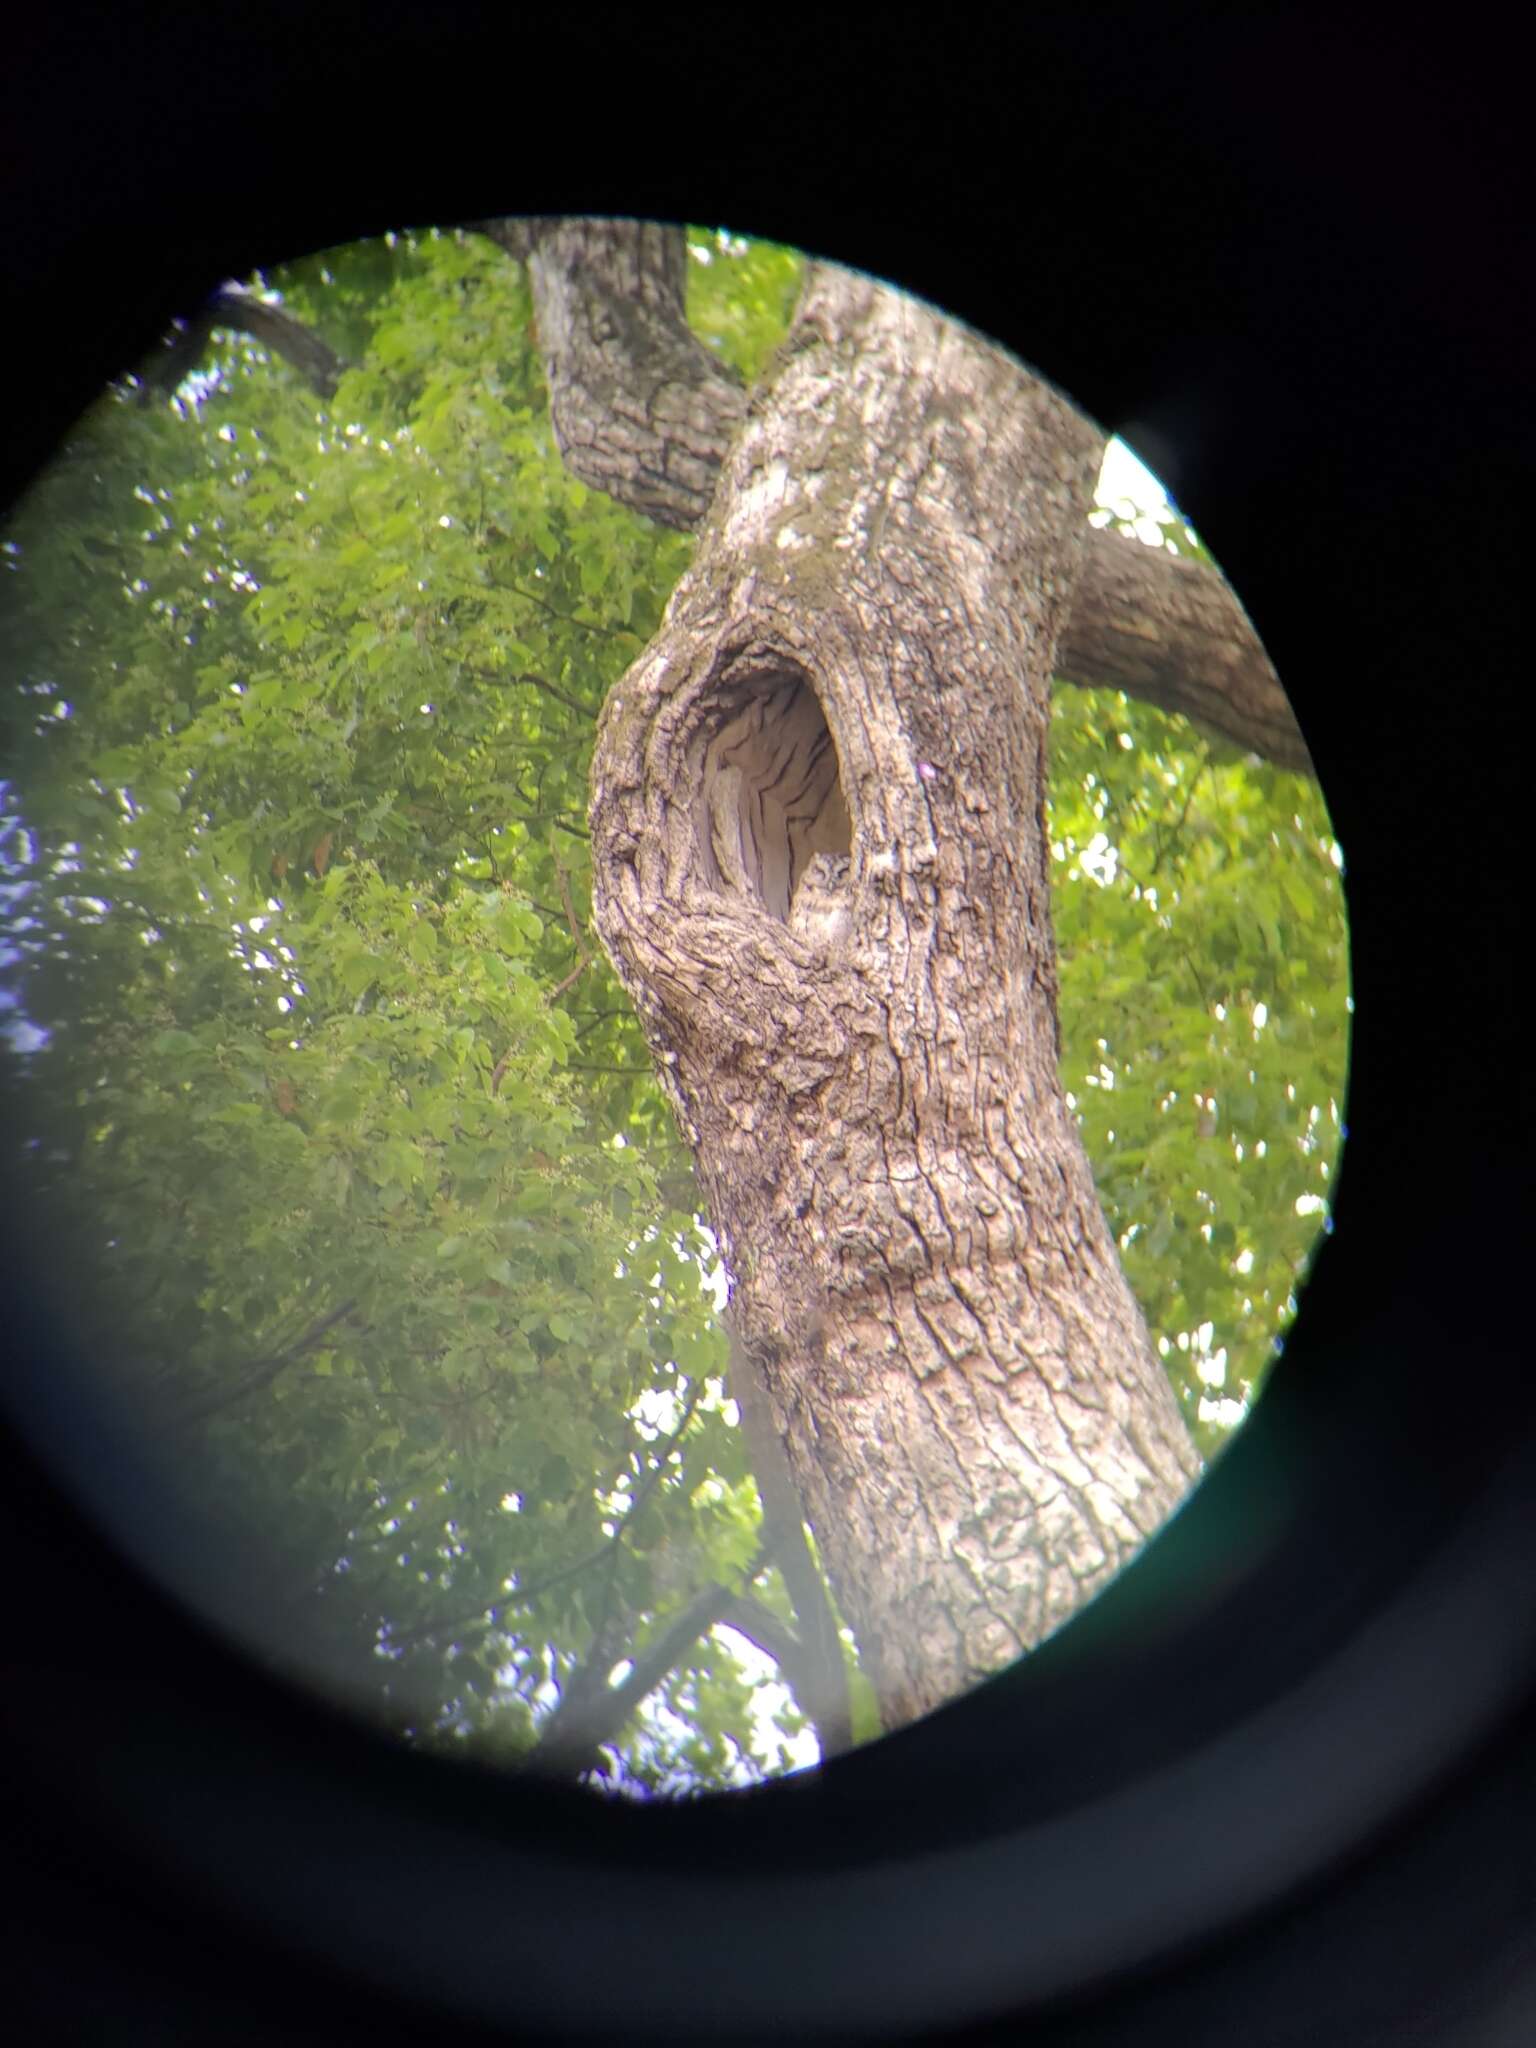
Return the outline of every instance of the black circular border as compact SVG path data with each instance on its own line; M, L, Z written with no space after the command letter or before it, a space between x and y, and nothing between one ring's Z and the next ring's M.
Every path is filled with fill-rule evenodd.
M1021 1671L817 1778L689 1812L625 1812L399 1757L245 1666L120 1562L57 1479L115 1488L117 1513L158 1513L93 1417L71 1414L43 1472L17 1443L3 1505L31 1575L17 1587L4 1704L21 1833L36 1855L35 1969L52 1959L55 1996L87 1998L90 1974L59 1973L82 1922L138 1929L138 1988L190 2013L204 1989L195 1960L156 1978L157 1940L249 1966L225 1996L265 2039L264 1999L287 1986L387 2034L391 2022L617 2038L893 2037L1007 2014L1074 2039L1155 2039L1159 2016L1198 2014L1235 1943L1262 1957L1310 1909L1320 1933L1267 2016L1229 1987L1232 2039L1353 2039L1438 2012L1450 2028L1520 1957L1496 1942L1532 1870L1492 1855L1445 1872L1444 1896L1380 1894L1398 1932L1387 1986L1350 1980L1336 1903L1422 1836L1453 1791L1532 1786L1496 1744L1531 1703L1534 1446L1516 1237L1524 1189L1516 922L1498 837L1523 808L1513 701L1521 657L1497 535L1529 474L1507 276L1497 123L1445 51L1379 47L1341 26L1202 10L1018 28L939 46L925 21L795 23L749 45L692 15L509 29L470 8L424 18L327 7L260 28L170 10L154 25L66 6L31 33L29 156L12 207L28 363L13 387L18 479L107 376L220 277L375 228L518 209L718 217L891 275L1013 346L1154 461L1233 578L1291 688L1347 852L1358 1018L1338 1219L1269 1395L1204 1487L1129 1575ZM10 1322L38 1418L60 1394L61 1341L17 1288ZM1435 1946L1467 1886L1483 1888L1485 1945ZM434 119L420 107L426 81L447 81Z

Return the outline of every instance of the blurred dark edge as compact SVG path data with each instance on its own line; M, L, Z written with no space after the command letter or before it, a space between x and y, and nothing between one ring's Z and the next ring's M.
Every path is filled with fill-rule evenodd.
M1013 345L1158 467L1234 581L1292 692L1348 856L1358 1015L1338 1222L1269 1395L1195 1502L1120 1585L1019 1674L833 1771L739 1802L644 1814L419 1765L251 1671L125 1565L16 1438L0 1492L13 1563L5 1657L8 2000L23 2039L287 2040L528 2038L566 2028L602 2038L1009 2037L1072 2043L1536 2040L1532 1740L1533 1401L1522 1269L1528 1055L1519 1000L1515 825L1528 811L1514 545L1532 473L1514 162L1496 57L1269 12L1054 15L943 40L927 17L724 24L684 11L540 24L476 10L265 9L258 29L208 10L165 8L152 19L64 4L6 31L6 329L16 352L3 481L10 496L102 384L223 278L367 231L508 212L622 211L719 222L846 258L911 287ZM8 1218L8 1318L18 1411L176 1546L175 1504L141 1497L109 1416L83 1411L38 1288L48 1251ZM1192 1612L1178 1590L1217 1551L1232 1569ZM208 1571L239 1587L242 1562L208 1552Z

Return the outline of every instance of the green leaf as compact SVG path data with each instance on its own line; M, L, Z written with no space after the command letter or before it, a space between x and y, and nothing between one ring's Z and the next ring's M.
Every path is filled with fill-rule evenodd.
M153 1051L162 1058L183 1065L187 1055L198 1053L201 1044L195 1035L181 1028L172 1027L158 1032L153 1039Z

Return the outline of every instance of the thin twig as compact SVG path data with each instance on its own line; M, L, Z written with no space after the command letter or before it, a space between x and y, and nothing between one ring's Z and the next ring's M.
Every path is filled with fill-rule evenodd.
M582 630L612 638L626 637L639 642L643 638L634 628L626 626L612 626L599 622L582 620L562 610L538 593L505 579L493 578L491 587L521 596L556 619Z
M579 956L577 966L549 994L546 1000L551 1006L575 983L591 964L591 957L584 942L571 893L567 871L556 855L554 864L557 882L568 925Z
M188 1404L176 1418L178 1426L188 1426L226 1409L268 1386L288 1364L315 1347L329 1330L352 1313L357 1305L355 1299L351 1299L314 1322L299 1338L279 1352L252 1365L233 1387L225 1387Z
M597 718L596 710L535 672L502 673L467 667L465 671L479 681L495 687L502 687L509 683L521 683L533 686L589 721Z
M627 1510L603 1544L570 1563L557 1568L531 1584L519 1585L453 1623L430 1619L390 1637L402 1647L445 1633L451 1636L476 1621L493 1627L495 1611L504 1607L527 1607L560 1583L605 1563L614 1564L629 1526L659 1484L672 1455L691 1422L706 1384L702 1377L695 1381L681 1418L636 1491Z

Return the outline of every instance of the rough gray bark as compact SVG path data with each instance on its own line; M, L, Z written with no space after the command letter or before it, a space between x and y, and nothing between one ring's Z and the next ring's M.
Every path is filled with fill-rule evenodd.
M731 1270L737 1338L761 1373L802 1499L890 1727L926 1711L1036 1643L1124 1562L1183 1496L1198 1462L1120 1267L1057 1075L1055 968L1042 811L1050 681L1083 556L1100 436L1054 393L976 337L867 280L826 268L812 273L783 359L729 450L695 564L673 596L660 634L609 698L594 764L592 814L598 926L634 999L697 1166ZM850 855L846 927L795 917L797 886L817 855Z
M1083 563L1055 664L1057 680L1092 687L1113 687L1189 720L1280 767L1311 774L1315 771L1289 699L1268 656L1230 585L1206 564L1151 547L1106 527L1088 530Z
M655 224L564 219L487 222L483 228L504 250L526 261L550 392L552 424L562 457L574 475L667 525L690 529L702 519L711 501L720 465L745 408L745 395L729 372L691 332L682 316L686 251L680 231Z

